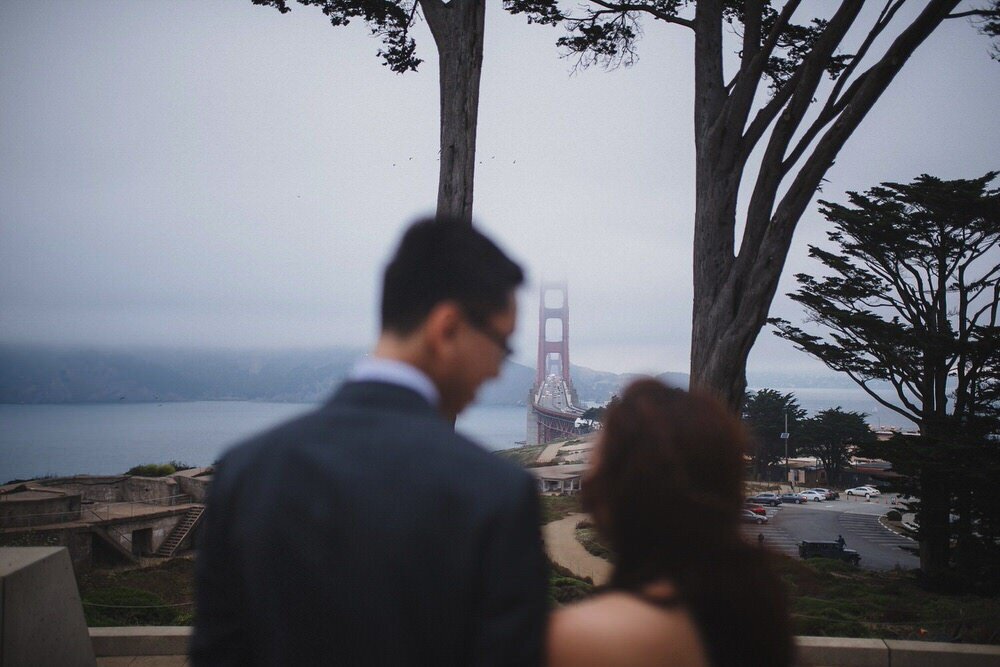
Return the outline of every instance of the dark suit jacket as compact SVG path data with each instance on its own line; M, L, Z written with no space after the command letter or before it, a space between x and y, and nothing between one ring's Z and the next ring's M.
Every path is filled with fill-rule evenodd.
M541 661L547 603L547 574L540 538L537 495L529 474L459 436L420 395L404 387L375 382L348 382L322 408L234 447L221 459L212 482L196 564L197 608L191 655L193 665L535 665Z

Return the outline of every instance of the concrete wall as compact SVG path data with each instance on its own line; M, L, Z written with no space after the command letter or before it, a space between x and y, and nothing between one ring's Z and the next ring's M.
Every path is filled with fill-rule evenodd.
M88 500L100 503L119 502L123 500L122 482L127 478L123 476L111 476L101 477L77 476L66 478L57 478L41 481L46 486L56 487L62 490L80 494L84 500Z
M137 518L133 521L122 521L103 526L109 536L120 544L127 551L132 551L132 532L136 530L152 529L152 552L157 549L184 516L185 512L179 510L176 514L157 518Z
M995 667L1000 663L1000 646L847 638L809 637L797 637L798 653L796 667L889 667L891 662L892 667ZM96 655L100 657L125 656L178 656L186 654L191 631L190 627L158 626L91 628L90 633Z
M139 626L135 627L121 627L89 628L95 654L100 657L157 656L173 656L186 655L191 635L191 628L186 626ZM165 662L161 664L174 664Z
M173 478L176 482L180 493L186 494L192 497L193 502L205 504L210 484L210 478L189 477L183 476L177 476Z
M73 521L80 519L81 498L80 494L72 494L54 493L42 498L20 499L18 493L11 493L0 502L0 528L15 528ZM32 495L43 495L35 493Z
M135 476L126 478L123 484L123 500L135 502L145 502L154 504L167 505L175 504L173 497L181 493L177 483L172 477L141 477Z
M874 639L823 637L797 637L797 667L995 667L1000 664L1000 646Z
M23 547L19 548L0 548L0 666L42 666L93 667L96 663L93 645L86 624L74 575L66 548Z
M76 525L72 527L49 530L38 530L24 529L4 532L0 537L0 547L66 547L75 572L82 572L90 569L92 565L93 549L93 537L89 527Z

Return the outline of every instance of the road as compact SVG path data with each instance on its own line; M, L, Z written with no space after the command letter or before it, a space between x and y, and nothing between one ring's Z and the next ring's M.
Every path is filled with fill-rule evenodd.
M549 375L545 380L539 394L537 403L540 408L572 414L579 414L583 411L568 403L568 393L564 382L560 377L553 375Z
M802 540L830 541L842 535L846 542L846 548L853 549L861 555L861 568L876 570L889 570L897 566L907 569L919 568L918 556L900 547L916 547L917 543L912 539L898 535L881 525L878 519L892 507L884 502L867 502L853 498L822 502L811 502L801 505L783 504L777 508L768 508L769 523L762 526L744 523L743 532L752 541L760 534L764 534L765 546L798 558L798 543Z

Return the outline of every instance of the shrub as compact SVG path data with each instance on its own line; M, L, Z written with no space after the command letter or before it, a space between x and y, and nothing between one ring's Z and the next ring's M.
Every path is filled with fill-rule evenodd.
M585 525L592 526L589 522L582 522L577 526L576 533L576 539L589 553L597 557L613 562L614 560L614 554L602 540L596 530L591 527L584 527Z
M560 576L550 578L549 585L549 597L559 603L564 604L569 603L587 597L593 592L593 586L585 581L572 577L565 577Z
M886 519L889 521L899 522L902 521L902 514L897 510L890 510L886 515Z
M132 476L157 477L161 477L170 475L176 472L177 468L171 463L163 464L147 464L135 466L129 469L125 474Z

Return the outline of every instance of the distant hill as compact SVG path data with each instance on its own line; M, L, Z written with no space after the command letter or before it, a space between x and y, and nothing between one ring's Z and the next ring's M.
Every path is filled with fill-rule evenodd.
M305 351L238 351L143 349L113 351L103 350L0 345L0 403L30 404L54 403L165 402L208 400L239 400L310 403L322 400L344 379L352 366L363 353L361 349L339 348ZM534 369L508 361L500 377L482 387L478 403L490 405L526 405L535 374ZM573 365L571 372L580 400L587 403L605 403L636 375L610 373ZM666 373L657 377L670 384L687 387L687 374Z
M345 375L361 351L337 349L303 352L278 352L138 350L116 351L0 346L0 403L160 402L202 400L256 400L282 402L313 402L322 399Z

